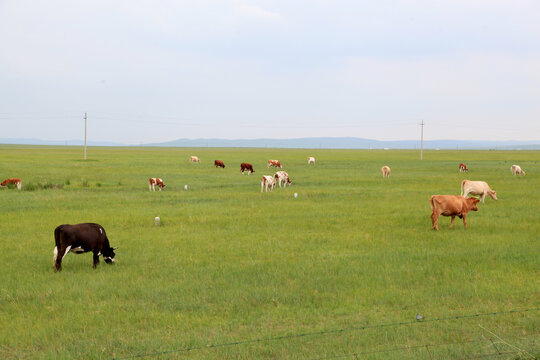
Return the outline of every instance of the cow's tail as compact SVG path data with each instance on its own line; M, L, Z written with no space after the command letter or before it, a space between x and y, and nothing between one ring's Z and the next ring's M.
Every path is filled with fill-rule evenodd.
M56 227L54 232L55 240L55 247L53 251L53 267L57 266L56 265L56 262L60 245L60 238L62 225L61 225L57 227Z
M430 205L432 212L435 207L435 203L433 202L435 202L434 198L435 200L435 195L432 195L430 198Z
M459 195L463 196L464 194L464 188L465 182L468 180L462 180L461 185L461 194Z

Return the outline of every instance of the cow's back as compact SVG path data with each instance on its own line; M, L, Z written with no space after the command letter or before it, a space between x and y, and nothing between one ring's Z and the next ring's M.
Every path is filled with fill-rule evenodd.
M442 213L448 213L461 212L463 205L463 197L456 195L432 195L430 199L431 210L439 211Z
M58 246L59 242L66 241L74 248L79 246L86 247L89 245L93 245L101 248L106 238L106 234L104 229L101 225L94 223L83 223L79 224L73 225L66 224L58 226L55 230L55 240Z

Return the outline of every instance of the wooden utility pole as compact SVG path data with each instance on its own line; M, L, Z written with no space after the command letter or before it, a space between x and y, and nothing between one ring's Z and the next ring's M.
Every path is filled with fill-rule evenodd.
M420 122L421 128L421 161L423 158L423 141L424 125L425 125L423 119L421 123Z
M86 111L84 116L85 124L85 130L84 147L84 160L88 159L87 158L87 154L86 156L87 150L87 115Z

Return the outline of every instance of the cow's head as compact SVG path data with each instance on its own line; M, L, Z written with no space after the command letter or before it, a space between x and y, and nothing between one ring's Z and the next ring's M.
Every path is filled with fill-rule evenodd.
M476 211L478 211L477 203L478 204L480 200L480 199L473 197L469 198L467 198L466 201L467 201L469 210Z
M103 257L105 262L109 264L114 264L115 262L115 258L114 260L115 254L114 250L115 250L119 247L116 247L112 248L104 249L102 252Z
M489 190L488 193L489 196L495 200L498 200L496 195L496 191L492 190Z

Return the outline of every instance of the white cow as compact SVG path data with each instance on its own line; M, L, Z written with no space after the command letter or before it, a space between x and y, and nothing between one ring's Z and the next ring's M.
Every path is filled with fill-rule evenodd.
M190 156L190 162L195 162L200 163L200 159L196 156Z
M275 181L273 177L271 176L262 176L261 183L261 192L263 192L263 187L265 187L266 192L268 191L268 187L270 187L270 191L273 191L273 189L275 185Z
M489 195L492 199L497 200L496 192L490 188L486 182L482 181L477 181L463 180L461 183L461 195L466 198L468 194L476 195L480 195L480 199L484 204L485 200L485 195Z
M381 170L383 177L384 178L388 178L390 175L391 171L390 167L386 166L383 166L381 169Z
M285 188L288 184L290 186L292 182L291 181L287 172L283 171L279 171L274 174L274 177L277 182L278 182L280 189L281 187L281 183L284 182L284 186Z
M315 158L313 157L308 157L308 165L311 164L315 165Z
M511 171L514 176L517 174L520 175L524 176L525 175L525 171L523 171L519 165L512 165L511 167Z

